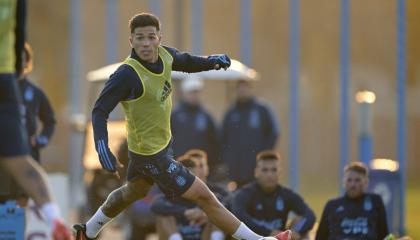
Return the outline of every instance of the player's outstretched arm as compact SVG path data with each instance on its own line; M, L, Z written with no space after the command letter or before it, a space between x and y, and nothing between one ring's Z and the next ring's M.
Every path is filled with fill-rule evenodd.
M216 54L208 56L198 56L183 52L179 52L177 49L169 47L164 46L165 49L172 55L173 59L172 69L175 71L180 71L190 73L196 72L207 71L216 69L217 70L222 69L226 69L230 67L231 61L229 57L225 54Z

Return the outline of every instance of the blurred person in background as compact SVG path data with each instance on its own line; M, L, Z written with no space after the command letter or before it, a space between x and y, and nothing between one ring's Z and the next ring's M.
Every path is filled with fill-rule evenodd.
M29 154L30 150L28 144L27 136L23 122L22 104L16 80L16 75L22 74L22 54L25 38L26 1L22 0L1 0L0 5L0 108L0 167L14 179L35 202L37 206L41 211L47 223L51 226L53 239L59 239L66 240L71 238L68 230L64 225L59 209L52 199L46 180L46 174L39 165ZM5 183L5 175L2 175L1 183ZM2 202L8 199L1 199Z
M157 17L149 13L141 13L132 17L129 23L130 32L129 41L132 48L131 54L124 62L110 77L95 104L92 114L92 119L95 145L102 168L118 176L116 167L122 167L109 148L108 141L107 120L111 111L121 102L125 113L129 156L129 161L127 173L127 183L112 192L104 203L90 219L85 224L81 223L73 225L77 239L89 239L96 238L100 231L120 213L134 202L145 197L153 184L157 183L160 189L170 197L181 196L196 203L204 210L212 223L239 239L252 240L261 238L242 223L220 203L203 182L192 174L183 166L172 158L172 136L170 126L170 117L172 109L172 85L171 74L172 70L178 71L191 72L226 69L230 66L230 58L224 54L211 55L207 57L195 56L186 53L182 53L173 48L161 45L162 35L160 30L161 24ZM290 234L286 232L276 236L280 239L288 239Z
M18 78L18 84L21 96L22 96L23 100L24 121L28 138L28 142L30 149L30 153L33 159L39 163L40 163L40 149L47 145L54 131L55 123L54 113L48 99L42 89L41 89L27 79L27 75L33 70L33 52L31 46L25 42L22 54L22 71ZM27 194L25 194L22 188L18 187L15 190L18 204L23 207L27 206L28 202ZM39 131L38 120L42 123L42 129Z
M227 164L230 179L236 183L240 187L254 180L255 159L258 152L270 149L274 149L279 135L279 127L273 113L267 105L256 99L253 93L252 86L250 81L241 80L237 82L236 91L236 100L232 107L226 112L223 122L221 138L222 150L222 159L223 163Z
M204 85L202 80L190 77L182 81L181 86L182 99L180 101L174 109L171 115L171 129L174 140L173 147L175 159L180 156L190 149L200 149L205 151L208 155L210 169L216 169L216 167L219 163L219 146L218 133L212 117L203 107L201 101L201 96Z
M222 185L209 179L209 173L211 170L211 168L208 163L208 156L206 152L199 149L189 149L184 155L195 159L199 165L197 167L199 168L200 172L200 179L203 180L216 196L226 207L228 207L230 195L230 192Z
M157 219L159 232L159 236L163 239L177 240L184 239L194 240L205 239L217 240L224 239L224 234L208 221L207 216L201 208L191 201L179 197L172 199L162 195L155 200L152 206L152 210L157 214ZM208 167L204 152L197 150L191 150L189 155L188 153L178 159L179 162L199 178L205 183L208 175ZM216 185L212 184L208 186L221 202L224 202L228 194L226 190Z
M23 74L18 78L18 83L23 100L23 103L25 107L25 122L29 140L29 144L31 148L31 156L38 162L40 162L40 149L46 146L49 142L54 130L56 122L54 117L54 113L50 103L44 91L28 80L27 75L33 70L33 52L31 46L27 43L25 43L23 53ZM38 118L42 125L41 130L38 125Z
M263 151L258 154L256 158L256 165L254 173L255 180L239 189L235 193L232 203L232 212L255 232L262 235L273 235L285 229L290 212L298 216L294 220L295 224L291 227L292 231L293 239L299 239L306 237L307 233L311 230L315 222L315 215L308 205L304 202L303 198L291 190L279 184L281 156L276 151Z
M23 99L23 107L25 118L25 125L28 138L28 142L32 158L40 164L40 149L47 145L54 131L56 121L55 120L53 111L49 101L42 89L41 89L28 80L27 76L33 69L33 52L31 46L25 42L22 55L22 72L18 79L18 84L21 95ZM25 194L22 188L16 188L17 201L19 205L23 207L27 206L28 202L27 194ZM42 129L40 130L38 126L38 119L42 124Z
M365 193L368 186L368 169L362 162L353 162L346 166L344 170L343 184L345 191L344 196L334 199L328 201L324 208L316 235L316 240L351 239L382 240L389 234L385 209L382 199L379 195L371 193Z

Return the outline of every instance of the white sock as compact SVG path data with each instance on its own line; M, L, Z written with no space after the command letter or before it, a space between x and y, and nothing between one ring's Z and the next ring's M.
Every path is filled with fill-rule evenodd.
M225 237L223 232L219 230L216 230L211 232L210 240L224 240L225 238Z
M86 224L86 233L87 237L92 238L96 238L96 237L101 230L114 218L112 218L107 217L102 211L100 207L95 214L90 218Z
M61 219L61 216L60 211L58 207L55 203L49 202L44 204L43 204L40 209L43 215L45 220L46 220L47 224L51 225L53 224L55 220Z
M252 240L257 240L263 237L257 234L250 229L243 223L241 222L240 226L238 228L233 235L233 237L237 239Z
M169 240L182 240L182 235L181 237L180 233L175 233L171 235L170 235L168 239Z

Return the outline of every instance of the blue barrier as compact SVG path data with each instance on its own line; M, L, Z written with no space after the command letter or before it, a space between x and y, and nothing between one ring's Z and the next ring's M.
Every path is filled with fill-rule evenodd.
M23 240L25 231L25 209L18 207L14 201L8 201L4 204L0 204L0 239L5 240Z

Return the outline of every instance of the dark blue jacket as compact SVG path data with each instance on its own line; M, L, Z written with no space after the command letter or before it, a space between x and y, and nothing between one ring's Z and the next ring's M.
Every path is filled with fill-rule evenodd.
M240 103L238 102L227 112L224 118L222 130L222 161L227 164L230 178L235 181L240 185L243 185L250 182L254 179L254 171L256 164L256 154L263 150L270 150L274 148L279 134L278 126L273 114L268 106L255 99L248 100L250 101Z
M174 108L171 117L171 130L174 138L173 149L175 158L176 158L182 155L187 151L194 148L204 150L208 155L210 170L218 163L219 153L218 154L219 148L218 133L214 122L209 113L200 105L195 106L182 101Z
M34 84L29 81L25 78L18 82L22 97L25 108L25 123L29 140L32 138L35 138L36 144L34 145L30 143L32 150L32 155L35 160L39 161L39 149L47 145L54 131L56 123L53 110L49 101L47 97L43 91L38 87ZM38 119L42 123L42 127L39 132Z
M256 182L252 182L237 191L233 198L232 205L232 212L253 231L264 236L268 236L274 230L279 230L284 231L289 213L293 212L303 218L295 225L293 230L303 235L307 233L313 226L315 222L315 216L313 212L300 196L288 188L278 185L276 189L271 193L267 193L262 190Z
M351 239L376 240L382 240L387 236L389 232L387 224L386 214L383 202L380 196L376 194L365 194L359 198L353 199L345 196L328 201L324 209L316 235L316 240L328 240Z

